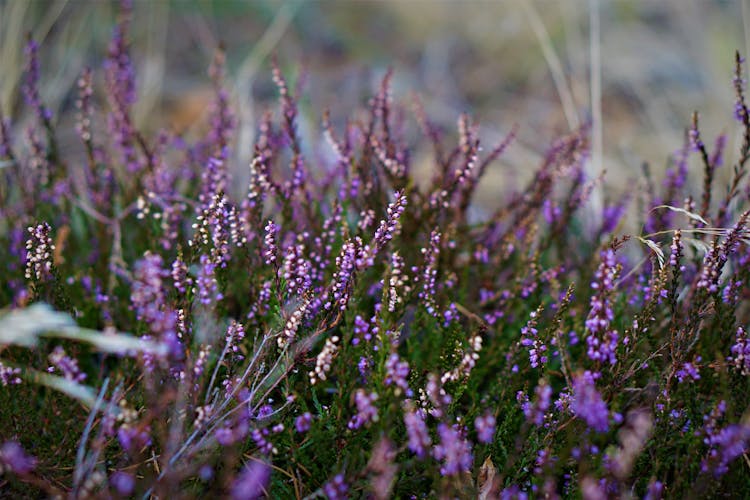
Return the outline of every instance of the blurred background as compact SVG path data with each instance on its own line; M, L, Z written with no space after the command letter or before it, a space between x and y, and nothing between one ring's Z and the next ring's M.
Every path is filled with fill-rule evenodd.
M489 173L479 200L489 206L534 170L551 141L584 122L593 120L592 174L605 168L607 188L615 193L638 187L644 161L650 164L658 179L672 152L680 147L693 110L699 111L704 139L710 146L718 132L729 134L727 162L736 156L740 133L732 118L734 96L731 84L735 49L747 54L750 5L740 1L474 0L330 1L231 0L177 1L135 1L131 31L132 53L137 71L136 124L149 131L166 126L186 135L201 128L211 97L207 68L219 42L226 46L229 84L240 123L237 154L243 162L247 160L258 114L274 105L277 94L270 77L269 60L273 54L293 82L304 74L301 132L317 137L322 113L328 107L337 123L367 101L388 67L394 68L393 98L408 104L418 94L430 118L449 131L454 131L459 113L468 111L481 125L481 136L487 149L517 124L519 128L518 141ZM110 2L0 0L0 105L18 126L27 119L20 94L25 33L30 31L42 45L42 95L60 123L74 118L75 83L84 64L100 69L119 6ZM427 147L413 158L419 169L429 170L431 154ZM720 183L732 169L725 167L718 176ZM700 185L701 175L696 172L690 182Z

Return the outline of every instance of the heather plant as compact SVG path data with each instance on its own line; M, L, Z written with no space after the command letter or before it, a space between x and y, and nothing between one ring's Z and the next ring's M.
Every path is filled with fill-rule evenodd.
M12 496L94 497L385 498L671 497L750 494L747 451L750 444L750 343L747 337L748 251L750 127L741 57L736 57L734 115L744 135L727 190L714 186L715 173L729 156L725 134L707 147L696 113L660 187L651 179L640 197L614 201L594 218L581 214L600 179L587 178L588 131L585 126L552 143L529 183L487 217L472 216L473 195L484 174L514 141L515 129L497 145L484 149L478 125L466 114L459 116L455 133L438 128L419 105L405 106L392 95L389 71L363 111L338 124L323 112L320 130L303 137L298 126L300 88L289 83L277 63L271 67L280 105L262 115L249 170L249 186L235 199L232 163L235 128L232 102L223 82L224 55L218 51L209 71L215 92L209 127L197 137L139 131L130 117L137 89L128 47L127 11L113 33L103 70L82 69L76 102L76 129L84 155L66 159L58 144L58 123L42 102L37 44L29 39L24 98L35 120L23 131L4 114L0 118L0 254L6 264L0 296L0 490ZM425 140L434 150L434 171L429 182L416 182L410 155ZM623 217L636 217L643 229L640 234L618 234ZM702 164L702 179L689 169L691 161Z

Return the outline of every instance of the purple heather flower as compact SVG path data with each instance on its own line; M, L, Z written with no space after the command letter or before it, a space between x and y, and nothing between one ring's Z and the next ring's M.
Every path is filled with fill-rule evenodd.
M530 364L532 368L536 368L547 363L548 359L547 353L547 345L542 342L538 337L538 331L536 327L540 309L531 312L528 322L521 330L522 339L520 343L528 348Z
M545 417L550 408L550 402L552 394L552 389L550 385L545 382L541 382L535 389L535 396L533 404L526 399L522 404L522 409L527 420L537 426L541 426L544 422ZM524 397L525 397L522 391L518 392Z
M312 421L312 416L308 411L299 416L295 418L295 428L298 433L306 433L310 429Z
M430 237L430 242L429 247L420 249L424 257L424 266L420 278L422 282L422 289L419 293L419 298L424 304L429 314L437 317L437 306L435 300L438 257L440 252L441 234L436 230L432 230Z
M434 447L433 454L436 460L443 461L440 470L441 474L446 475L456 475L462 472L469 471L473 463L473 458L471 444L464 438L463 433L458 427L440 423L438 426L438 434L441 441Z
M206 305L210 305L223 299L223 295L218 291L218 284L215 277L215 268L216 266L208 255L203 254L200 258L200 266L195 288L195 292L202 304Z
M130 7L126 7L125 12L120 23L114 29L108 52L108 59L105 64L105 68L108 79L107 83L109 87L108 89L117 103L124 107L132 105L136 99L135 90L134 71L128 50L127 41L129 22Z
M450 303L447 309L443 313L443 320L444 318L443 326L446 327L450 326L450 324L458 319L459 315L457 307L455 303Z
M20 368L14 368L4 365L0 360L0 382L3 386L14 385L20 384L22 381L19 375L21 372Z
M715 431L708 435L704 441L709 445L709 452L707 457L702 461L701 468L704 472L711 471L717 478L728 471L730 463L747 452L750 441L750 427L743 424L731 424L717 432Z
M573 382L572 395L570 407L574 415L584 420L591 429L598 432L606 432L609 427L609 412L606 404L597 390L596 390L594 377L590 371L587 371L574 378Z
M394 463L397 453L396 447L392 441L386 437L382 437L375 445L367 465L367 470L372 473L371 486L376 499L381 500L389 498L395 477L400 468Z
M235 442L234 435L230 427L221 427L215 431L215 437L218 443L223 446L229 446Z
M395 201L389 204L387 211L387 218L381 221L379 226L376 231L373 239L377 248L381 248L387 244L398 230L399 226L399 220L405 209L407 204L407 198L405 193L402 191L395 194Z
M117 438L122 448L127 451L139 451L143 448L151 444L150 427L140 428L138 426L122 425L117 432Z
M377 406L374 404L378 397L377 393L373 392L368 394L362 389L358 389L354 396L357 409L357 413L350 421L348 425L348 429L357 429L371 422L375 422L379 419Z
M213 468L209 465L202 465L198 472L198 478L205 483L209 482L214 476Z
M276 241L276 234L278 231L278 226L271 220L269 220L265 227L265 233L263 248L263 254L265 265L275 265L278 251Z
M675 230L671 246L670 247L670 252L669 265L675 270L684 271L684 266L680 266L680 262L683 252L683 246L681 236L681 232L678 228L677 230Z
M688 131L688 139L691 151L696 152L700 150L706 148L701 138L700 132L698 126L698 116L695 112L693 122Z
M412 393L408 385L407 378L409 374L409 367L408 362L400 360L398 354L392 353L388 358L386 362L386 377L384 383L386 386L395 385L396 389L396 395L403 393L408 397L411 397Z
M482 443L488 444L492 443L494 436L496 423L496 419L492 414L486 413L485 415L477 417L474 422L478 441Z
M270 301L272 294L273 280L269 280L262 283L257 299L253 302L247 315L247 319L254 319L267 313L270 308Z
M723 155L727 140L727 135L722 133L717 137L715 142L714 151L711 156L709 162L712 168L716 168L720 167L723 163Z
M603 219L601 233L604 234L610 234L616 228L626 211L627 205L627 199L616 204L608 206L604 208Z
M672 157L673 163L672 167L668 169L664 183L664 187L666 188L668 193L677 194L680 192L686 183L688 170L688 161L690 150L690 145L689 142L673 153ZM674 200L664 200L670 202Z
M56 368L62 373L65 379L77 382L83 382L86 378L86 374L80 371L77 360L67 355L64 348L58 345L48 357L49 361L51 365L47 371L52 372Z
M266 462L259 460L250 460L243 468L232 484L231 491L231 497L235 500L248 500L260 498L266 494L268 485L271 475L271 467Z
M531 414L532 406L529 399L528 395L522 390L518 390L516 393L516 399L519 404L522 411L528 418Z
M426 457L428 448L432 445L432 442L427 427L425 423L422 410L419 409L415 410L408 405L404 412L404 420L408 438L408 448L417 455L418 458L422 459Z
M361 341L368 342L372 339L372 335L370 331L370 326L368 322L360 315L356 315L354 321L353 330L354 336L352 339L352 345L359 345Z
M372 363L372 361L369 357L361 356L359 360L357 365L360 376L363 382L363 384L366 383Z
M559 205L554 202L553 200L548 198L544 202L542 210L545 220L549 226L554 226L561 215L562 211Z
M259 451L265 455L275 454L277 451L272 442L268 438L271 432L267 427L262 429L254 429L250 434L251 437ZM239 436L237 436L236 440L239 440ZM237 434L235 429L235 435Z
M307 232L297 237L297 242L287 247L284 252L285 256L280 271L290 295L302 295L310 289L312 285L312 275L313 267L310 261L304 257L305 251L305 244L301 241L306 237Z
M580 484L581 493L583 500L605 500L609 497L606 492L606 484L604 479L598 481L591 477L582 477Z
M710 293L716 293L719 289L719 283L724 266L731 255L735 253L738 246L745 233L747 224L750 219L750 210L742 213L727 235L726 239L720 244L714 243L705 257L701 274L696 286L705 289Z
M121 154L123 163L129 172L135 172L141 169L143 163L136 157L135 138L135 130L130 117L130 109L136 99L134 70L128 50L128 33L130 18L130 7L125 7L120 23L115 27L110 44L105 65L105 83L111 111L108 118L109 129L112 134Z
M331 500L345 500L348 496L348 492L349 488L346 482L343 474L338 474L323 486L323 493Z
M244 339L246 334L245 330L242 324L234 320L232 320L229 325L225 337L226 345L226 349L232 353L236 360L240 360L244 359L240 351L240 345Z
M116 471L111 476L109 480L110 483L120 496L126 497L132 494L135 487L135 479L133 475L129 473L120 471Z
M163 263L162 257L158 254L147 252L142 259L135 264L135 271L131 294L131 300L138 319L145 322L150 323L158 320L161 315L161 309L166 299L166 292L162 281L170 274L162 267Z
M512 485L500 491L500 500L526 500L529 498L527 493L523 491L516 485Z
M32 456L27 454L19 443L15 441L7 441L0 448L0 471L4 468L8 469L16 474L23 475L30 473L36 467L37 459Z
M664 490L664 484L660 481L652 481L648 487L646 494L644 496L643 500L659 500L662 498Z
M680 383L689 378L694 381L701 379L699 372L699 368L693 363L700 363L702 358L698 355L693 362L685 362L680 369L676 372L676 376Z
M741 280L735 279L730 278L725 286L722 291L722 300L725 304L732 305L736 304L739 300L740 294L743 284Z
M274 411L272 406L269 404L265 404L259 407L256 415L256 419L261 420L267 418L272 415ZM242 398L242 400L246 400L248 398Z
M148 325L151 332L169 345L171 354L179 359L182 355L182 347L177 337L177 314L167 303L166 289L164 282L169 275L169 271L163 268L163 262L160 255L147 252L142 259L136 262L131 294L131 302L138 319Z
M39 46L35 40L29 38L28 42L25 48L25 54L28 64L26 70L26 81L23 87L24 95L27 103L34 111L39 119L44 123L48 122L51 117L51 113L42 103L39 91L39 84L40 76L38 50Z
M192 227L195 231L193 240L189 241L190 246L200 243L211 254L212 262L225 268L231 256L232 247L240 248L246 243L247 239L240 221L239 214L234 206L223 192L218 192L206 196L207 200L201 203L200 213Z
M192 279L188 275L187 265L180 258L176 258L172 265L171 275L175 288L182 294L186 293L188 287L192 285Z
M731 354L728 359L740 372L742 375L746 375L750 374L750 342L744 328L739 326L735 335L735 341L731 348Z
M610 296L614 289L615 281L618 271L614 251L610 248L601 252L601 262L595 274L595 280L591 283L591 287L595 292L591 299L589 315L585 322L587 331L586 341L588 346L587 354L593 361L607 361L614 366L616 362L616 350L619 338L618 332L609 326L614 317Z
M353 278L353 274L357 267L358 248L356 242L352 240L348 240L343 245L340 254L336 259L336 269L331 290L333 301L327 301L324 305L325 309L329 310L335 305L342 311L346 309L351 293L351 282Z

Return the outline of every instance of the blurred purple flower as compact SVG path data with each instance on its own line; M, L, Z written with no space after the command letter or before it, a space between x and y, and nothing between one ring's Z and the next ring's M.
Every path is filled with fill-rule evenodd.
M489 444L493 442L494 435L495 431L496 421L495 417L491 413L486 413L485 415L477 417L475 420L475 428L477 432L477 438L479 442Z
M464 437L462 432L455 426L449 426L446 424L442 423L438 425L438 434L440 438L440 443L434 446L433 454L436 460L443 461L440 470L441 474L450 476L459 474L460 472L469 471L473 463L472 446Z
M338 474L332 479L324 485L322 489L326 496L328 496L329 500L343 500L348 498L348 492L349 488L342 473Z
M120 496L127 496L131 495L135 487L135 479L132 474L120 471L115 471L110 478L110 483L115 489Z
M609 412L607 406L596 389L595 384L594 377L590 371L587 371L574 378L572 391L571 408L573 414L582 419L587 423L590 428L597 432L606 432L609 427Z
M252 460L247 463L234 481L231 487L231 498L235 500L249 500L262 497L266 493L271 474L271 467L266 462L258 460Z
M15 441L7 441L0 448L0 463L16 474L23 475L30 473L36 467L37 459L32 456L27 454L19 443Z

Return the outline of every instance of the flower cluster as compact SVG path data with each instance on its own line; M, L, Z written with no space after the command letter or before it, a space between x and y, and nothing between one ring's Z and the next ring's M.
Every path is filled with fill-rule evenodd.
M435 300L438 257L440 253L441 235L437 230L433 230L430 235L429 246L420 250L424 257L424 266L420 277L422 284L422 290L418 293L419 298L423 303L428 313L434 316L438 314Z
M587 353L591 360L607 362L613 366L617 361L616 353L619 337L618 332L609 326L614 318L610 295L614 289L615 281L618 272L618 268L615 258L615 253L613 249L606 249L601 254L601 262L595 274L595 280L591 283L591 287L595 292L591 299L589 316L586 320L587 335L586 340L588 348Z
M0 448L0 472L10 471L16 474L23 475L27 474L34 470L37 464L37 460L32 456L28 455L21 445L15 441L7 441Z
M521 345L528 347L529 357L530 364L532 368L536 368L547 363L548 357L546 354L547 347L538 337L538 331L536 327L538 321L537 317L542 310L538 309L530 314L529 320L521 330L521 337L522 335Z
M426 457L428 451L432 444L432 442L427 428L422 411L418 409L416 410L407 404L404 415L404 421L408 437L408 448L421 459Z
M4 386L20 384L22 381L20 377L21 369L7 366L0 361L0 382Z
M435 445L433 453L435 459L443 462L440 468L441 474L451 476L467 471L472 467L473 463L472 446L465 438L461 429L456 426L451 426L442 423L438 425L439 443Z
M491 414L488 413L475 419L475 428L477 432L477 438L479 442L487 444L492 443L495 431L496 423L495 417Z
M296 336L302 322L302 321L306 314L310 305L310 300L304 298L289 316L280 335L277 339L278 346L282 348L292 343Z
M386 386L395 385L395 393L397 396L403 393L409 398L413 395L411 390L408 385L407 378L409 374L409 366L408 362L400 360L398 354L392 353L388 358L386 362L386 377L384 382Z
M378 408L373 404L378 400L378 395L374 392L369 394L360 388L354 395L355 404L357 409L357 413L351 420L348 425L349 429L357 429L369 423L378 421Z
M55 250L55 246L50 235L51 229L48 223L44 222L35 226L28 227L29 238L26 242L26 255L25 259L26 265L25 277L29 280L33 280L42 281L50 278L53 265L53 254Z
M315 385L319 380L324 381L327 379L327 375L331 368L332 363L339 349L339 336L334 336L326 339L325 344L323 348L317 357L314 371L309 372L309 377L311 385Z
M606 432L609 427L609 411L605 402L595 387L595 381L594 376L591 372L587 371L575 377L573 383L571 401L570 407L573 414L585 421L588 426L593 430L597 432Z
M215 275L216 265L209 256L204 254L200 258L200 266L197 278L195 282L194 292L203 305L209 306L223 299L223 294L219 291L219 287Z
M403 302L403 295L408 294L411 290L408 284L408 277L404 272L404 261L398 253L398 251L394 251L391 256L391 270L388 283L388 312L395 312L398 305Z
M746 375L750 374L750 341L744 328L740 326L737 329L735 336L735 340L731 348L731 354L728 359L734 367L738 369L742 375Z
M77 359L71 357L66 354L65 349L61 346L56 346L55 348L48 358L51 365L47 370L52 373L55 369L60 371L66 379L76 382L83 382L86 378L86 374L80 370Z
M535 389L535 397L533 403L528 401L528 397L521 391L516 395L521 403L522 410L527 420L537 426L542 426L550 407L552 392L550 385L545 382L541 382Z

